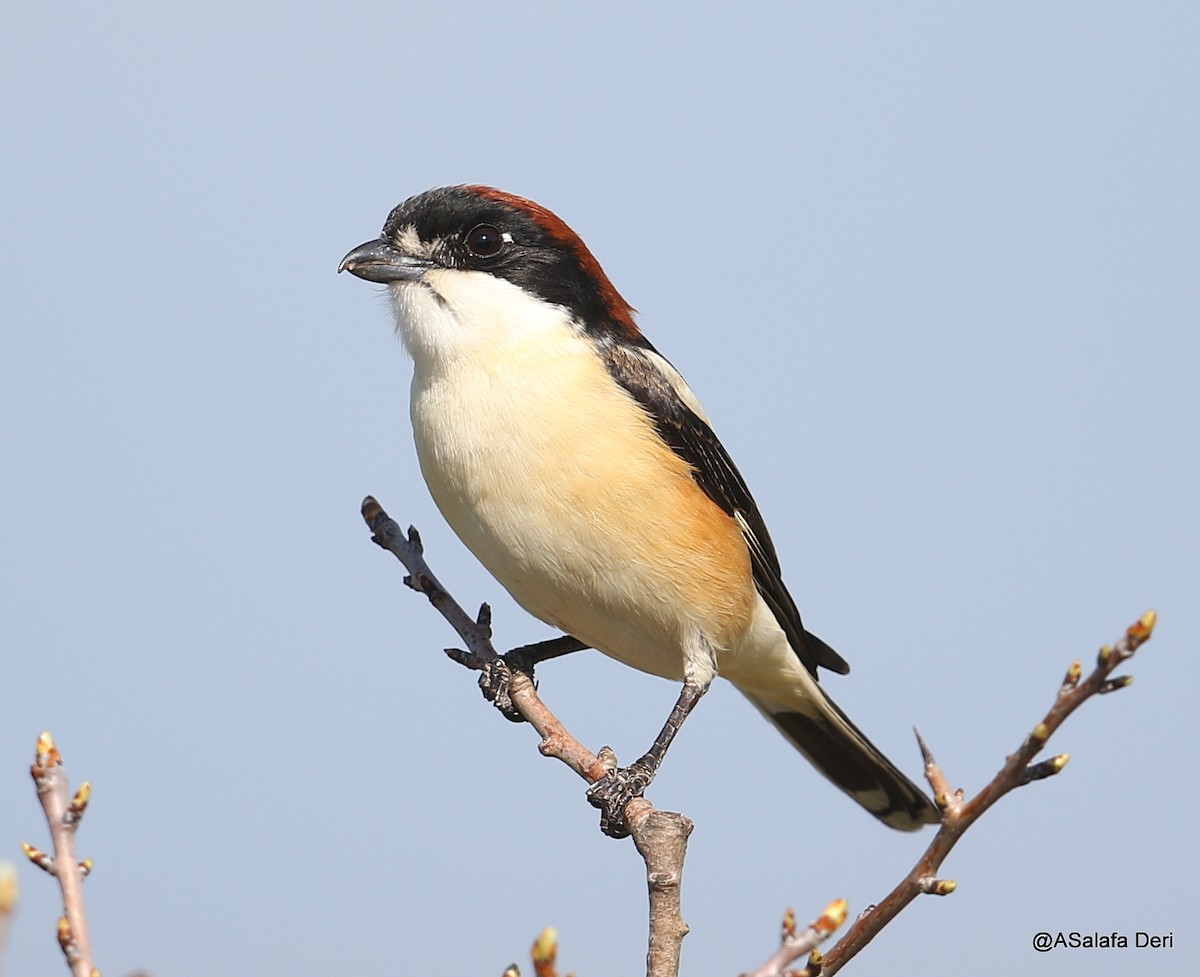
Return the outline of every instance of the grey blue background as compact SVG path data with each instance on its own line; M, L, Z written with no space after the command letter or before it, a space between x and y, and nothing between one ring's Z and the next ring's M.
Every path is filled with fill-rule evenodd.
M0 851L47 840L27 771L37 733L54 731L74 779L95 784L80 848L97 863L87 891L98 961L107 974L501 973L548 923L560 928L563 966L584 977L642 972L645 917L641 864L631 846L602 839L574 775L538 756L532 731L503 722L439 650L457 639L369 540L357 510L366 492L423 532L432 566L465 604L492 601L499 644L521 644L549 633L514 607L441 523L416 470L406 414L409 368L376 287L333 272L345 251L376 234L391 206L430 185L482 181L540 200L577 228L641 316L642 328L691 381L759 499L806 622L851 660L853 675L825 679L836 700L912 775L920 772L910 726L920 726L955 784L978 790L1050 704L1064 670L1155 606L1161 629L1132 667L1133 688L1087 706L1051 743L1073 757L1063 776L1012 795L971 832L943 868L959 892L918 902L857 960L853 973L1194 974L1200 942L1195 913L1197 506L1200 10L1192 3L528 4L6 4L0 36L4 177L0 184L0 630ZM840 895L858 912L889 891L931 838L888 832L831 789L728 687L716 688L687 725L650 797L697 822L685 874L685 974L737 974L766 957L788 904L805 920ZM657 731L677 690L591 653L543 668L544 697L584 741L633 759ZM49 879L22 864L23 901L5 961L11 974L64 972L53 934L58 897ZM1033 952L1039 930L1174 933L1174 950Z

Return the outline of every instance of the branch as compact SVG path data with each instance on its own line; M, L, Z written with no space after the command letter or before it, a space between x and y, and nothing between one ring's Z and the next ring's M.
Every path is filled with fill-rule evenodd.
M780 977L786 966L807 952L812 954L803 973L832 977L920 894L948 895L956 889L956 882L936 876L939 868L961 836L992 805L1016 788L1060 773L1070 757L1063 753L1036 764L1032 762L1066 718L1088 699L1129 686L1132 676L1110 678L1110 674L1150 638L1156 622L1155 612L1147 611L1113 647L1104 646L1092 673L1083 681L1080 661L1071 663L1053 705L994 777L975 797L965 801L963 790L951 791L946 778L920 734L916 735L925 761L925 774L942 815L941 826L929 846L904 879L880 902L865 911L823 959L815 948L845 919L845 903L839 899L798 938L794 932L794 916L786 917L783 944L751 977ZM649 977L677 977L682 940L688 931L680 910L680 888L686 843L693 824L683 815L656 811L645 798L635 798L625 807L624 816L639 852L645 860L650 899ZM468 650L447 649L448 656L466 667L482 671L500 659L491 643L490 608L484 603L473 620L440 584L423 558L419 534L411 527L406 536L370 495L363 501L362 514L377 544L392 553L410 570L405 583L426 596L465 641ZM540 751L565 763L591 784L616 767L616 756L606 747L595 755L573 737L539 698L530 675L513 670L509 690L512 707L541 734Z
M91 868L91 861L78 862L74 837L90 798L90 783L84 782L72 798L61 756L47 731L39 737L31 772L51 833L53 856L28 845L22 846L31 861L57 879L63 894L64 914L58 921L58 939L73 974L77 977L90 977L95 974L83 898L82 885Z
M783 920L780 947L766 962L751 974L741 977L782 977L788 965L806 954L810 955L808 965L801 974L819 973L823 958L816 948L844 922L847 914L847 901L839 898L829 905L818 919L814 921L801 933L797 934L794 910L788 908Z
M656 810L649 801L641 797L630 800L623 812L633 841L645 863L649 898L649 942L647 958L647 977L677 977L682 939L689 932L680 910L680 890L687 839L694 825L682 814ZM370 495L363 502L361 512L376 544L395 555L409 572L404 583L426 596L464 641L468 650L447 649L447 654L458 663L478 671L500 659L491 642L491 611L485 602L473 619L439 582L425 561L419 535L413 527L405 534ZM591 785L617 766L616 755L607 747L594 754L575 738L540 699L530 675L514 670L508 692L512 705L541 736L540 753L558 759Z
M1132 676L1108 677L1151 637L1157 614L1150 610L1132 625L1116 645L1101 648L1094 671L1082 682L1082 664L1077 659L1068 669L1051 708L1008 758L999 772L976 796L966 801L961 790L952 792L941 769L918 732L917 737L925 762L925 775L933 790L935 801L943 813L941 826L931 843L904 879L880 902L861 915L825 957L820 975L832 977L920 894L948 895L957 887L955 882L937 877L938 870L960 837L998 800L1018 787L1055 775L1062 770L1070 757L1063 753L1036 764L1031 762L1071 713L1093 696L1107 694L1130 685Z

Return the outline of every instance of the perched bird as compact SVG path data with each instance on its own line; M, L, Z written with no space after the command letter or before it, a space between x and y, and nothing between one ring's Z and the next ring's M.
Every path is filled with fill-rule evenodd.
M757 505L686 381L641 333L627 304L578 235L549 210L529 200L485 186L453 186L420 193L391 210L380 237L347 253L338 269L387 286L398 332L414 363L410 410L420 467L435 502L456 534L525 610L566 634L545 646L537 660L589 646L645 672L684 682L678 701L652 749L635 764L607 775L588 792L608 834L625 834L620 811L649 784L679 726L718 673L729 680L834 784L893 829L913 830L939 819L934 804L867 739L818 685L818 667L845 674L850 668L837 652L804 628Z

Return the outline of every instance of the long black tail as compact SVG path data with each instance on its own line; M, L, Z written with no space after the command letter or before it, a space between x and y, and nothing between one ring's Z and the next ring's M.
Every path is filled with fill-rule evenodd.
M822 701L812 713L779 709L760 700L750 693L744 693L783 734L822 774L868 811L888 826L899 830L912 831L941 820L938 811L926 793L896 768L822 691Z

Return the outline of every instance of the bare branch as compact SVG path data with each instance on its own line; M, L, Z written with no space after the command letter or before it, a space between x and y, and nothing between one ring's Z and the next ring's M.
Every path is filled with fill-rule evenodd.
M91 867L90 861L81 864L76 856L75 835L90 799L90 784L84 782L72 798L62 759L50 735L47 731L39 737L31 773L49 826L53 849L53 857L28 845L24 846L27 856L40 867L57 878L63 895L64 915L58 922L58 939L73 974L77 977L89 977L95 972L93 962L82 890L83 881Z
M646 865L649 896L649 941L647 957L647 974L653 976L679 974L682 943L689 930L681 912L681 895L682 875L688 837L693 829L692 821L681 814L650 809L639 821L630 821L631 836Z
M802 956L809 955L809 964L805 972L818 973L823 959L817 949L820 943L827 939L845 920L848 908L846 900L838 899L829 905L804 931L797 933L794 911L789 908L784 917L781 929L781 942L779 947L766 962L752 973L742 977L783 977L787 966Z
M1033 760L1071 713L1091 697L1115 692L1132 684L1132 676L1109 677L1152 635L1157 616L1151 610L1130 627L1115 646L1102 648L1095 668L1085 680L1079 660L1068 666L1053 705L989 783L969 801L961 789L953 790L921 734L916 734L925 764L925 773L942 816L941 827L912 870L883 900L862 914L823 959L814 948L845 918L844 902L835 903L800 937L786 933L782 946L752 977L778 977L789 964L805 953L813 953L807 972L831 977L920 894L946 896L956 890L956 882L938 876L938 870L960 837L991 806L1014 789L1058 774L1070 759L1063 753L1035 764ZM682 940L688 930L679 909L682 869L691 822L681 815L656 811L645 798L634 798L623 811L635 844L646 863L650 902L650 943L647 974L651 977L677 976ZM449 657L468 668L484 670L501 658L491 644L490 611L486 603L473 620L445 590L424 561L419 537L414 528L405 536L373 498L367 497L361 510L377 544L395 554L410 572L405 582L426 596L461 636L468 650L448 650ZM508 704L541 735L540 752L560 760L591 784L618 765L607 746L595 755L574 738L539 698L529 675L513 670L508 691L512 703L495 702L507 714ZM834 907L841 905L842 916L828 926Z
M687 841L693 823L681 814L657 811L645 797L636 797L623 808L632 839L645 863L650 908L647 977L678 977L681 943L688 930L680 910L680 888ZM405 583L424 594L460 636L468 650L447 650L447 654L458 663L477 671L500 659L491 642L491 611L486 603L473 620L441 584L424 559L419 534L411 527L406 535L370 495L363 502L361 512L375 543L395 555L409 572ZM585 747L563 725L539 697L530 675L512 670L508 693L512 706L540 734L539 752L560 760L591 785L617 766L616 756L605 746L597 755Z
M925 773L943 817L940 829L911 871L883 900L861 915L825 957L821 977L831 977L920 894L947 895L955 889L955 882L937 878L937 871L964 832L999 799L1018 787L1055 775L1064 768L1069 758L1065 753L1032 765L1032 761L1070 714L1091 697L1127 687L1133 679L1128 676L1109 679L1111 672L1131 657L1150 638L1157 619L1154 611L1147 611L1125 634L1116 645L1102 648L1093 672L1081 681L1082 667L1078 660L1069 667L1052 706L986 787L968 801L961 790L951 792L946 778L923 739L916 734L925 762Z

